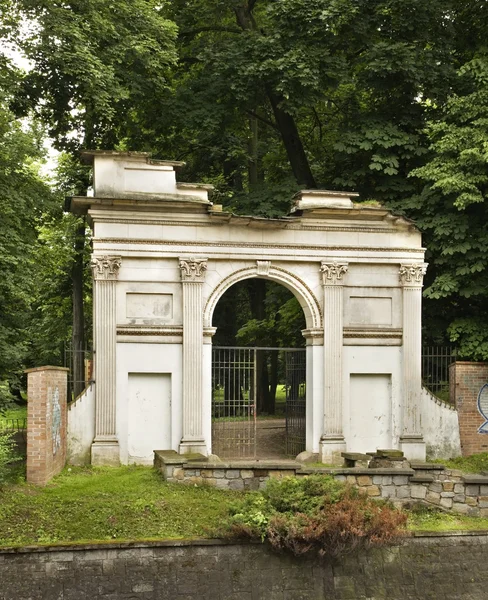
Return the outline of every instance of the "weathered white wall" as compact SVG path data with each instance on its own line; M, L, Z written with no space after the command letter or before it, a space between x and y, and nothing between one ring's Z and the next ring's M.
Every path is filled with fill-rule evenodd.
M78 465L90 464L91 460L91 447L95 434L95 384L91 384L75 401L68 405L67 452L67 459L69 464Z
M174 398L180 399L182 386L182 359L181 344L138 341L117 342L117 435L120 446L120 459L122 463L152 464L154 449L178 449L182 434L182 409L180 401L174 402Z
M348 452L371 452L382 447L397 447L400 434L401 412L401 385L402 379L400 346L344 346L344 430Z
M422 408L422 425L425 443L428 457L444 459L461 455L461 450L459 428L458 414L455 408L439 399L429 392L427 389L423 388L421 396Z

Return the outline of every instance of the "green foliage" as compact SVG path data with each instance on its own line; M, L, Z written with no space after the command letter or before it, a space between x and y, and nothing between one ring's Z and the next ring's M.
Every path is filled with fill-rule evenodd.
M147 100L157 98L168 89L170 68L176 61L174 44L176 33L175 25L161 15L161 3L156 0L128 0L112 3L105 0L75 0L69 3L27 0L18 0L13 3L27 27L17 41L23 54L33 63L33 69L24 75L16 102L16 108L20 111L34 110L44 123L48 124L50 134L57 148L67 150L77 149L80 145L91 147L101 143L113 145L132 127L137 126L133 119L137 108L146 106Z
M229 505L239 495L207 487L186 486L164 483L154 469L138 467L102 468L80 468L70 467L43 488L27 485L6 485L0 492L0 546L102 541L110 540L179 539L205 536L209 529L215 529L226 514Z
M296 555L315 553L332 557L341 556L363 548L382 545L392 542L402 533L407 517L387 504L372 500L358 491L328 476L317 475L307 477L276 480L271 479L263 492L247 496L240 504L233 507L228 536L257 538L268 541L277 549L291 552Z
M18 457L12 433L3 432L0 428L0 489L8 479L10 470L13 464L18 461Z
M409 510L408 517L408 530L413 531L444 532L461 531L483 531L488 529L488 519L476 517L469 517L462 515L452 514L430 507L423 505L415 505Z

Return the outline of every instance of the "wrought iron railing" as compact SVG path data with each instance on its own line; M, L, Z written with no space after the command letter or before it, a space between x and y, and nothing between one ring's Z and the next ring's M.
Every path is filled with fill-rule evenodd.
M450 398L449 373L449 367L456 359L456 348L449 346L429 346L422 348L422 381L424 386L433 394L442 400L453 403L453 399Z

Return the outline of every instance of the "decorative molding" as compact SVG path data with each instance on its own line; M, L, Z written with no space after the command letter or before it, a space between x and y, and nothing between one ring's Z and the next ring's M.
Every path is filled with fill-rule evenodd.
M197 227L222 227L229 224L229 220L223 220L220 213L210 221L179 221L167 219L147 219L127 217L113 218L92 214L92 218L95 223L113 223L117 224L124 223L142 225L184 226L186 227L189 225ZM383 233L388 234L397 233L399 229L392 227L366 227L356 226L348 227L344 226L322 225L308 225L308 224L284 222L282 229L286 230L321 231L372 233ZM248 227L248 223L242 223L242 227Z
M321 264L320 270L322 274L322 281L323 285L341 285L343 277L348 271L348 264L344 263L329 263L322 261Z
M343 333L343 338L402 338L403 333L403 329L366 329L348 328L344 328Z
M257 275L260 276L268 276L269 274L270 269L271 265L271 261L259 260L256 261L257 265Z
M291 244L270 244L255 242L216 242L194 241L172 240L139 239L117 238L94 238L92 242L97 243L139 245L181 246L202 247L247 248L254 248L282 250L309 250L319 252L323 254L324 250L334 251L375 252L385 252L389 254L398 252L403 253L413 253L424 254L425 248L409 248L354 246L309 245L289 243Z
M311 325L314 329L322 326L322 313L319 302L314 294L304 281L294 274L280 267L271 265L267 278L282 284L286 284L292 290L296 291L310 310ZM213 289L206 302L204 313L204 325L211 326L212 317L216 304L228 288L240 281L258 276L257 275L257 266L251 266L234 271L219 282L217 286Z
M427 268L427 263L417 263L415 264L401 264L399 271L399 276L400 282L404 285L409 285L422 286L423 278L426 272Z
M205 275L207 270L207 258L201 258L199 259L192 257L188 259L180 258L179 265L181 272L181 276L182 282L194 282L203 283L205 279Z
M95 280L117 280L120 267L122 261L120 256L103 256L101 257L92 257L91 262L92 273Z
M182 336L183 332L183 326L128 326L118 325L116 331L117 335L134 336Z

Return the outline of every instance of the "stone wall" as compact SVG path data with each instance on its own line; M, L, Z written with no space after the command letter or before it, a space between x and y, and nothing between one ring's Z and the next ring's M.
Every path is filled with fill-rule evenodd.
M211 485L221 489L236 490L254 490L263 489L270 478L281 478L287 476L299 477L314 474L332 475L337 479L358 487L373 498L387 498L396 503L419 502L466 515L488 517L488 476L463 474L460 470L445 469L442 464L400 461L398 468L310 468L295 462L270 462L260 461L259 466L252 462L211 463L185 459L183 455L155 451L155 466L166 480L174 482L201 485ZM412 468L404 468L408 464Z
M488 452L488 424L484 426L488 419L488 414L484 417L478 406L479 395L484 385L488 383L488 363L455 362L450 366L450 395L454 400L458 412L461 448L463 457L482 452ZM484 410L486 414L488 406L488 389L486 389L486 400Z
M312 559L297 559L287 555L275 554L267 546L258 544L227 544L214 540L187 542L167 542L112 544L59 548L53 547L0 550L0 600L192 600L331 600L486 600L486 565L488 561L488 536L484 534L460 534L455 536L426 535L406 539L401 545L365 552L334 563Z
M27 482L39 485L44 485L53 477L61 471L66 462L67 398L67 368L48 366L27 370L28 378L27 447Z

